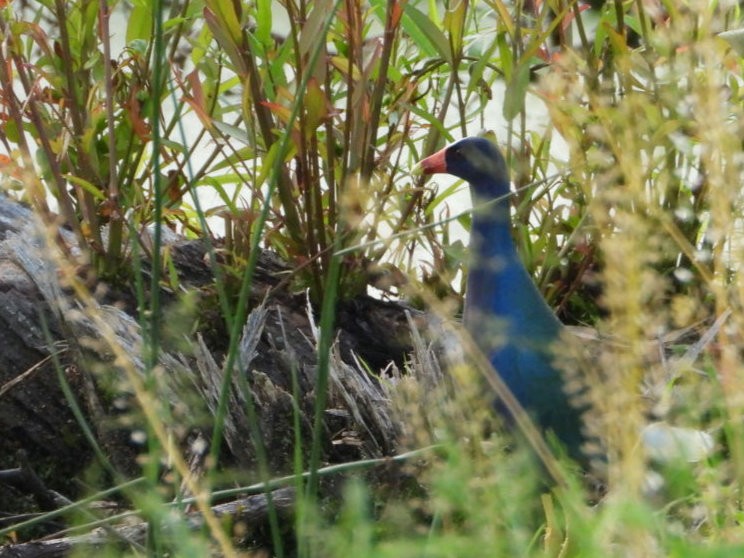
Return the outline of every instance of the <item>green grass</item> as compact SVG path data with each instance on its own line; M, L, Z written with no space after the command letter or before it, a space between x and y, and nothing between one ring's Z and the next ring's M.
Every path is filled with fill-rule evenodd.
M0 7L0 73L4 188L33 205L54 247L56 226L72 229L83 252L77 261L64 252L56 255L62 278L107 342L148 433L140 481L121 479L98 449L98 469L110 471L99 495L119 485L122 499L151 525L152 535L140 553L202 556L210 544L226 555L237 555L236 542L208 510L211 493L219 487L270 482L281 475L270 467L250 389L244 389L244 409L230 409L233 377L246 384L239 348L260 247L272 249L291 264L291 290L306 291L319 311L318 366L311 436L301 435L299 402L294 401L296 514L289 528L278 514L271 513L266 541L277 556L366 556L730 556L744 550L740 529L744 450L741 433L744 312L741 308L742 58L718 33L741 26L739 7L721 3L679 3L611 2L588 12L576 2L543 2L537 13L496 0L471 5L464 2L283 2L290 22L284 36L274 36L271 4L210 0L167 3L134 1L128 9L125 50L114 52L102 24L106 2L46 0L35 13ZM409 283L393 292L451 316L464 294L453 280L466 267L463 246L451 242L450 196L409 173L416 160L453 139L476 133L495 110L507 133L498 137L514 174L514 234L529 271L565 323L591 325L621 341L600 350L587 377L593 424L608 446L607 485L597 494L572 467L549 458L540 469L526 448L505 451L510 439L494 423L475 366L450 369L442 390L429 388L433 367L421 349L404 377L384 387L400 429L399 452L437 446L403 461L400 487L387 486L361 471L332 499L324 489L323 452L323 428L337 304L364 292L379 266L404 271ZM216 304L228 335L217 402L209 427L213 442L204 477L193 478L175 439L183 430L163 397L159 360L167 333L158 286L181 287L161 247L163 226L208 241ZM717 438L718 452L707 462L666 468L664 490L650 497L644 485L650 469L637 449L637 428L650 412L675 424L706 428ZM79 274L80 265L113 284L134 286L143 336L144 376L116 338ZM691 363L668 357L648 364L654 338L689 325L699 338L726 311L729 317ZM221 448L229 415L238 412L247 418L257 455L255 471L231 471ZM188 532L172 515L171 499L182 479L208 522L203 532ZM545 102L550 117L542 134L526 125L535 98ZM202 128L195 141L185 139L183 115L197 119ZM89 525L88 498L73 504L80 526ZM488 101L495 87L506 87L503 107ZM224 243L214 238L215 215L225 224ZM569 151L557 157L552 141L560 135ZM219 208L203 208L200 195L220 199ZM546 467L562 480L556 484L540 480ZM153 263L149 277L137 264L143 255ZM102 386L115 383L103 370L95 377ZM20 524L0 532L7 541ZM417 257L430 257L423 273Z

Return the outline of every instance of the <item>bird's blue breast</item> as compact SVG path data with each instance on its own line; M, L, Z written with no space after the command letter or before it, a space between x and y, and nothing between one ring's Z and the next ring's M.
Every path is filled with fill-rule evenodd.
M473 260L469 276L465 316L465 324L476 342L519 402L544 429L553 431L575 456L581 444L581 425L580 414L565 392L562 375L555 365L555 346L561 334L562 326L544 300L521 262L511 239L507 223L477 222L473 226L471 242Z

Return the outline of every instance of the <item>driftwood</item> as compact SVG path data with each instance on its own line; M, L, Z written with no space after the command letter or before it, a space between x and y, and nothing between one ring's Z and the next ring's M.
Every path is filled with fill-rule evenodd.
M0 558L54 558L66 556L73 551L93 554L114 542L120 541L124 544L141 548L145 547L148 534L148 523L140 521L112 528L98 528L91 532L83 535L55 538L0 547ZM211 507L212 513L218 518L229 517L232 525L242 525L249 527L264 523L269 509L268 497L264 494L258 494ZM294 501L294 490L289 487L271 492L272 504L278 515L284 519L292 513ZM179 518L178 521L185 521L187 528L193 532L205 527L201 514L194 512L185 515L184 519Z
M135 317L133 293L89 285L96 296L81 301L61 278L64 261L54 257L44 230L28 208L0 194L0 432L0 509L6 516L0 527L16 524L18 514L45 512L80 496L85 476L96 460L61 386L65 382L109 461L121 479L139 475L137 457L143 448L136 435L143 422L123 370L128 366L138 374L144 373L141 331ZM270 253L261 253L251 296L252 312L243 330L238 371L233 378L226 422L222 462L249 477L255 472L256 454L246 410L248 397L255 402L257 420L272 474L291 473L294 443L294 407L300 408L302 437L309 439L313 411L316 364L315 316L304 295L288 291L284 279L291 270ZM333 353L322 457L324 464L394 455L399 434L385 385L364 371L401 368L411 348L411 316L418 313L400 304L363 297L338 304L338 340ZM189 242L173 238L167 244L183 288L199 298L197 315L189 318L200 326L186 343L164 341L156 379L157 396L173 414L177 435L197 471L205 452L224 372L222 367L227 335L213 293L213 277L208 262L206 241ZM162 292L166 310L179 308L179 293ZM54 522L36 528L34 535L53 533L62 525ZM77 252L72 236L61 230L58 234L71 253ZM82 544L96 544L98 534L75 539ZM42 555L42 546L17 547L14 556L34 547ZM281 492L282 502L291 507L290 497ZM117 354L128 355L126 367Z

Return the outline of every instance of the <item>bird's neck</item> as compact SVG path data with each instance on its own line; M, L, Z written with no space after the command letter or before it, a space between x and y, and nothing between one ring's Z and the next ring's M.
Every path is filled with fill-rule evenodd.
M483 208L474 198L476 208L473 214L470 246L471 262L468 284L465 319L474 333L492 329L492 324L482 324L479 315L502 319L506 328L503 332L509 337L529 337L533 339L551 339L556 337L559 323L537 289L518 255L511 233L509 198L505 197Z
M517 256L511 233L511 222L509 201L506 197L490 203L485 203L474 196L474 207L471 232L471 248L480 256L487 257L501 257L509 255ZM476 265L481 258L476 258Z

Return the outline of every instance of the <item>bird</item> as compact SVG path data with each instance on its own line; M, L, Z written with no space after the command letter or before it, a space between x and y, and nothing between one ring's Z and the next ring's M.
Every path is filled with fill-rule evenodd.
M506 163L498 147L486 137L466 137L419 161L417 171L425 175L446 173L469 182L473 208L469 251L471 258L467 281L463 323L478 348L484 353L511 393L544 434L552 434L562 445L567 455L582 465L596 460L597 454L590 455L588 449L597 447L597 438L589 434L584 420L587 409L586 398L573 386L569 390L564 369L556 361L557 349L565 347L567 327L556 316L544 299L522 262L513 239L510 206L510 179ZM713 440L707 433L693 429L654 423L644 426L639 437L648 457L662 461L684 460L694 462L705 458L713 450ZM502 402L496 406L508 420L516 420Z
M485 137L467 137L448 146L419 162L419 171L425 175L444 173L463 179L469 183L473 207L469 252L471 256L470 267L467 279L463 323L476 345L485 355L510 391L544 433L550 432L558 439L569 456L575 459L583 459L582 447L586 442L582 418L585 410L567 390L561 370L555 365L553 348L560 338L564 327L543 298L521 260L512 237L510 207L510 179L505 160L497 146ZM502 404L496 403L499 410L509 419L513 419Z

